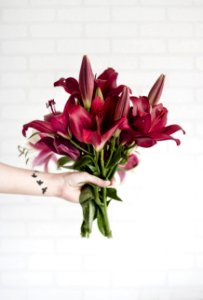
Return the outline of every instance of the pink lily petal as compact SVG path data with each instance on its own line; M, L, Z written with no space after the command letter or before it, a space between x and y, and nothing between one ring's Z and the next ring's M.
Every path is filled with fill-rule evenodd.
M31 128L35 129L40 132L48 133L52 133L53 131L53 129L50 123L45 121L37 120L30 122L24 125L23 126L22 133L25 137L26 135L26 131L29 129L27 128Z
M55 88L57 86L62 86L66 92L70 94L75 93L80 93L79 89L79 85L77 80L75 78L71 77L70 77L66 79L65 78L61 78L57 81L54 84Z

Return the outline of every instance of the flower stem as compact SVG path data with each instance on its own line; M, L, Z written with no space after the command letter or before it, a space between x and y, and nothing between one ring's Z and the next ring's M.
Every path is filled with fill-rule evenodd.
M83 148L74 141L71 139L70 140L70 141L74 146L82 151L87 154L90 154L91 156L91 153Z

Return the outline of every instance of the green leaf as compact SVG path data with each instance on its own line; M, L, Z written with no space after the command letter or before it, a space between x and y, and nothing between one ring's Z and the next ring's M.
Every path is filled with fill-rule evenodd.
M117 190L114 188L107 188L107 196L112 199L120 201L122 201L122 200L117 194Z
M122 155L121 156L122 149L122 145L119 145L117 149L113 155L111 159L110 163L108 167L110 168L114 166L117 162L119 162L120 159Z
M99 208L97 211L97 221L98 227L101 233L105 236L106 236L105 223L102 212Z
M65 166L63 165L66 165L69 161L70 163L71 159L69 157L65 156L62 157L57 160L57 166L58 168L63 167Z
M81 190L80 197L79 196L79 201L81 205L87 201L95 199L94 198L94 193L93 188L89 185L84 185Z
M82 170L83 167L87 166L92 162L92 158L90 156L86 155L83 156L76 161L73 167L74 167L74 169L78 170Z

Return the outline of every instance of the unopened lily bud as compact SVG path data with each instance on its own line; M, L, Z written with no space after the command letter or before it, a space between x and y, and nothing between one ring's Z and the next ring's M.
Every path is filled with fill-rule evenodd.
M94 77L89 59L88 58L85 54L83 57L83 58L80 70L79 79L79 85L82 99L84 106L87 110L89 110L91 106L92 97L94 88Z
M130 108L130 97L129 88L125 86L123 90L122 94L118 101L115 111L114 116L114 120L116 121L120 119L121 117L126 116L127 116Z
M165 79L165 75L163 74L161 74L152 87L148 95L148 99L152 107L158 103L161 96L164 84Z

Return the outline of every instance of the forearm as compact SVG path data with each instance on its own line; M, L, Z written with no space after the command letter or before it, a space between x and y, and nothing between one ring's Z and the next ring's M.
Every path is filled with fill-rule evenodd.
M57 174L53 174L24 169L15 167L0 163L0 193L19 194L27 195L42 196L58 196L59 192L58 188L59 186L58 182L60 178Z

